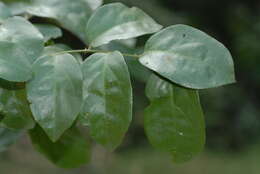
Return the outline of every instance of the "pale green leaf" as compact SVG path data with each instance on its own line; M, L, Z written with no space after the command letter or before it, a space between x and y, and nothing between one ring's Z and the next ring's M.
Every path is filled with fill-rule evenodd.
M12 15L19 15L26 12L26 9L29 7L30 3L33 3L31 2L35 0L1 0L10 8Z
M43 48L43 37L41 34L31 23L20 17L14 17L6 20L4 22L0 27L0 53L1 51L0 58L0 78L10 81L24 82L30 79L32 75L31 68L31 64L41 55Z
M78 63L72 55L68 54L61 54L57 55L50 56L44 56L37 60L33 65L33 70L34 76L32 80L27 83L27 90L28 98L31 104L31 108L33 115L35 119L48 135L52 141L57 141L62 134L71 126L77 117L79 113L82 101L82 73L80 67Z
M66 168L75 168L85 164L86 163L90 160L90 146L87 140L81 134L79 130L75 127L73 127L67 130L61 138L55 143L52 142L41 128L40 126L36 126L35 129L31 130L30 133L31 140L33 145L37 151L38 151L47 158L53 163L59 167Z
M136 39L129 39L127 40L119 40L111 41L109 44L103 45L98 49L105 50L116 51L120 51L121 53L134 54L141 54L139 53L143 50L135 49ZM152 72L141 64L138 60L138 59L128 56L124 56L126 62L128 66L129 71L132 78L134 78L134 79L142 82L146 82L148 77L150 76Z
M33 0L26 12L30 13L29 14L41 17L50 18L56 20L61 26L75 34L83 41L87 40L86 39L85 32L86 25L89 18L92 12L91 8L86 0L72 0L74 1L68 0Z
M5 41L14 43L16 47L18 47L21 49L20 52L16 53L17 55L21 54L25 54L28 56L24 58L28 59L30 63L32 63L41 55L43 48L44 44L43 41L43 37L39 30L33 26L30 22L25 19L21 17L12 17L5 21L4 22L0 27L0 41Z
M145 110L144 119L144 124L146 133L152 145L157 148L171 153L174 162L183 162L189 160L197 154L202 151L205 141L205 131L204 120L202 110L200 105L199 98L197 91L190 89L183 88L170 83L154 75L150 79L147 85L146 93L152 104Z
M103 0L85 0L93 10L94 10L103 4Z
M165 29L151 37L146 44L143 56L139 59L142 64L152 70L158 73L164 77L176 83L189 88L200 89L216 87L235 82L233 61L229 51L219 42L201 31L185 25L175 25Z
M34 121L32 117L32 114L30 110L29 104L26 97L26 92L24 89L20 90L11 90L1 89L0 87L0 112L4 117L1 122L5 127L13 129L30 129L34 127Z
M90 128L90 134L96 141L111 150L115 149L121 142L128 128L132 118L132 92L131 83L127 66L123 57L119 52L115 52L106 54L98 53L88 57L82 65L83 76L84 80L83 85L83 91L84 101L82 111L82 116L80 120L83 125L88 125Z
M11 16L11 11L10 10L4 3L0 2L0 23L1 23L6 19Z
M1 51L0 58L0 78L10 81L15 82L23 82L27 81L32 77L31 64L29 60L26 58L28 58L28 54L22 51L24 49L14 43L10 42L2 41L0 41L0 53Z
M58 38L62 36L62 30L59 28L53 25L49 24L34 24L35 27L41 32L44 37L44 41L46 42L52 39L54 39Z
M113 40L126 39L137 37L142 35L149 34L159 31L163 27L158 24L150 17L137 7L130 8L120 3L112 3L98 8L93 14L89 20L87 26L86 33L87 39L90 45L94 47L97 47L101 45L106 44Z

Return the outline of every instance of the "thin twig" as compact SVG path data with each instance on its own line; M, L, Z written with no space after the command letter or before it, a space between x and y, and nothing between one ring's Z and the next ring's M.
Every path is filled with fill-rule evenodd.
M72 50L57 52L53 54L51 54L51 56L63 54L70 53L110 53L113 51L101 50L86 49L88 48L85 49L73 50ZM141 57L141 55L134 54L122 53L120 53L124 56L127 56L137 58Z

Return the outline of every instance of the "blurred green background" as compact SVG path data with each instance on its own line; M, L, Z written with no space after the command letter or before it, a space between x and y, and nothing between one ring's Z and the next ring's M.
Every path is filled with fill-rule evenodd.
M143 93L144 87L143 79L147 78L147 75L142 72L132 73L137 77L133 79L135 96L134 101L134 116L132 125L122 145L113 153L108 152L98 145L93 145L93 157L91 163L79 169L69 170L58 169L50 163L39 154L33 150L27 137L23 137L19 142L6 152L0 154L0 174L83 174L87 173L92 174L159 174L157 173L170 174L178 173L185 174L234 174L260 174L260 91L260 67L260 0L254 0L137 0L120 0L126 5L140 7L160 23L167 26L179 23L190 25L204 31L226 45L232 53L235 63L237 82L236 84L214 89L200 91L200 93L205 115L207 130L207 141L205 151L195 159L185 164L173 164L168 155L157 151L151 148L145 136L142 125L143 120L142 113L148 102ZM74 40L69 44L74 48L82 48L82 44L78 40ZM148 36L138 39L137 45L142 45ZM105 3L112 2L120 2L112 0L105 0ZM58 40L59 43L64 40Z

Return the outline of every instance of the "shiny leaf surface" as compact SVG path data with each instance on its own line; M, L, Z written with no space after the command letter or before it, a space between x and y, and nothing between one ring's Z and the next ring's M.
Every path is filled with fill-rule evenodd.
M87 25L86 34L89 44L94 47L100 46L108 43L113 40L126 39L137 37L146 34L150 34L158 31L163 27L158 24L150 17L141 10L137 8L133 7L134 8L130 8L120 3L112 3L98 8L93 14L89 20Z
M27 90L28 98L31 104L31 109L35 119L48 135L52 141L57 141L62 134L67 129L72 125L76 118L80 110L81 105L82 101L82 73L80 67L78 63L72 55L68 54L60 54L58 55L48 56L44 56L37 60L33 65L33 70L34 76L32 80L27 84Z
M44 44L43 42L43 38L42 34L38 31L38 29L33 26L30 22L25 19L21 17L12 17L5 21L4 22L0 27L0 41L6 41L14 43L17 47L21 48L22 50L15 54L25 54L28 56L23 59L27 59L32 63L40 56L43 49Z
M96 141L111 150L115 149L121 142L128 128L132 118L132 91L128 68L122 55L118 52L104 54L98 53L87 58L82 65L83 75L84 79L83 86L83 92L84 100L81 123L90 127L90 134Z
M93 10L94 10L103 4L103 0L85 0L89 5L92 9Z
M29 104L26 97L26 92L24 89L20 90L11 90L1 89L0 87L0 111L4 117L1 122L5 127L13 129L29 129L33 128L35 124L33 118L32 119L32 114L30 110Z
M20 47L13 43L12 42L0 41L0 53L1 51L0 58L0 78L6 80L13 82L23 82L27 81L32 77L31 64L27 58L28 53L22 52L24 51ZM17 53L21 53L22 54L17 54Z
M90 146L88 142L81 134L79 130L75 127L73 127L67 130L61 138L55 143L52 142L41 128L40 126L36 126L35 129L31 130L30 133L31 140L33 145L37 151L38 151L52 162L59 167L66 168L74 168L79 167L84 164L88 162L90 158Z
M15 143L21 135L21 132L16 131L1 127L0 128L0 152L2 152L8 149L8 147Z
M11 11L10 10L4 3L0 2L0 23L1 23L6 19L11 16Z
M30 79L32 75L31 69L31 65L35 60L35 59L39 57L43 49L43 37L39 31L30 23L23 18L19 17L14 17L4 21L4 22L0 27L0 53L1 51L0 58L0 78L10 81L22 82L26 81Z
M151 144L155 147L164 151L170 152L175 162L183 162L191 159L193 156L202 151L205 141L205 133L204 120L202 110L200 105L199 98L197 91L189 89L179 87L158 77L154 75L149 79L147 86L146 93L152 104L145 110L144 121L145 130Z
M184 25L175 25L165 29L151 37L146 44L144 55L139 59L142 64L152 70L158 73L164 77L172 81L185 87L197 89L201 89L215 87L235 82L233 61L229 52L222 44L206 34L194 28Z
M132 78L141 82L145 82L149 79L146 78L149 77L151 75L152 71L151 71L145 67L135 58L127 56L124 56L126 62L128 66L129 71ZM98 48L100 49L114 51L120 51L121 53L136 54L140 54L140 52L143 52L136 49L134 49L136 42L136 40L134 39L130 39L126 40L120 40L112 41L108 44L104 45Z
M81 40L85 41L85 30L87 22L92 12L92 10L89 4L86 0L72 0L74 1L68 0L33 0L29 7L26 11L31 14L36 16L54 19L55 20L63 27L67 29L78 36Z
M44 41L46 42L51 39L55 39L60 37L62 36L62 32L61 29L53 25L47 24L35 24L34 26L41 32L44 37Z

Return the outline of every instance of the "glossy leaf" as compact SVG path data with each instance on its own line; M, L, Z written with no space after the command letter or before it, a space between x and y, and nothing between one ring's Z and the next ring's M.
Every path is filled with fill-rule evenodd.
M48 135L52 141L57 141L62 134L71 126L77 117L78 113L79 113L82 101L82 73L79 65L73 56L69 54L60 54L58 55L48 56L44 56L39 59L34 63L33 68L34 78L27 83L27 90L28 98L31 104L31 108L33 115L35 119Z
M1 89L0 87L0 111L4 117L1 122L5 127L13 129L29 129L33 128L35 123L34 122L26 96L26 92L24 89L20 90L11 90Z
M158 24L150 17L141 10L137 8L133 7L134 8L130 8L120 3L110 3L112 4L105 5L97 9L93 14L89 20L87 25L86 34L88 41L91 46L96 47L106 44L113 40L126 39L137 37L146 34L150 34L158 31L163 27Z
M174 162L183 162L188 160L198 153L202 151L205 141L205 131L204 120L202 110L200 105L199 98L197 91L180 87L170 83L154 75L150 79L147 85L146 93L148 97L151 101L151 105L145 110L144 121L145 130L150 142L153 146L157 148L171 153Z
M103 4L103 0L85 0L89 5L92 9L93 10L94 10Z
M26 12L26 9L29 7L30 3L34 0L0 0L2 1L10 8L12 16L13 15L19 15Z
M12 17L5 21L4 22L0 27L0 41L6 41L14 43L16 47L18 47L22 49L17 56L21 55L20 54L25 55L27 56L22 59L27 59L31 63L32 63L41 55L44 45L43 38L42 34L38 31L38 29L33 26L30 22L25 19L21 17Z
M129 71L132 78L134 78L134 80L137 80L145 83L148 79L146 78L150 76L152 72L141 64L138 60L132 57L126 56L124 56L126 62L128 66ZM141 54L139 53L143 51L134 48L136 43L135 39L130 39L126 40L112 41L110 43L99 47L99 49L104 50L116 51L120 51L121 53L136 54Z
M10 10L4 3L0 2L0 23L1 23L6 19L11 16L11 11Z
M39 31L30 23L23 18L19 17L14 17L4 21L4 22L0 27L0 53L1 51L0 58L0 78L10 81L22 82L26 81L30 79L32 75L31 69L31 65L35 60L35 59L39 57L43 49L43 37Z
M132 118L132 89L128 69L123 57L119 52L115 52L104 54L98 53L88 57L82 65L83 75L84 79L83 86L83 92L84 100L81 123L90 127L90 134L96 141L111 150L115 149L121 142L128 128Z
M62 30L59 28L53 25L47 24L35 24L34 26L41 32L44 37L44 41L46 42L50 40L50 39L54 39L58 38L62 36Z
M201 31L185 25L175 25L165 29L151 37L146 44L144 55L139 59L142 64L152 70L158 73L164 77L176 83L189 88L200 89L215 87L235 82L233 60L228 50L219 42Z
M86 0L72 0L74 1L68 0L33 0L30 4L29 9L28 7L26 11L30 14L41 17L50 18L55 20L63 27L67 29L78 36L81 40L85 41L85 30L87 22L92 12L92 10L89 4Z
M1 127L0 128L0 152L2 152L8 149L8 147L15 143L21 135L21 132L16 131Z
M27 58L28 54L22 51L24 50L15 44L11 42L6 42L0 41L0 53L1 51L0 58L0 78L10 81L15 82L24 82L28 80L32 77L31 66L31 64ZM22 53L18 55L17 53Z
M40 126L36 126L35 129L31 130L30 133L31 140L33 145L37 151L38 151L56 165L63 168L74 168L79 167L84 164L88 162L90 158L90 146L88 142L81 134L79 130L75 127L73 127L67 130L61 138L55 143L52 142L45 133Z

